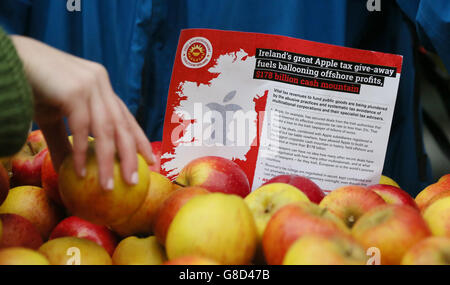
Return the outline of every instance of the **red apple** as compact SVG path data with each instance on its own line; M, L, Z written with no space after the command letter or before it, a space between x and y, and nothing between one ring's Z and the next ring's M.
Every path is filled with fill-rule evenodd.
M19 215L15 214L0 214L0 218L3 226L3 233L0 240L0 248L13 247L21 247L33 249L38 249L42 245L43 241L41 236L38 230L30 221L23 217Z
M165 245L166 238L169 227L180 208L185 204L191 199L199 195L203 195L209 193L206 189L199 187L187 187L175 191L162 203L157 212L154 221L153 230L156 237L158 241L161 245Z
M47 239L52 230L62 218L63 214L60 208L47 196L46 191L42 188L34 186L20 186L11 189L5 201L0 206L0 214L4 214L6 213L19 215L30 221L39 231L43 240Z
M342 219L350 229L360 217L371 209L377 207L386 203L380 195L364 187L358 186L343 186L333 191L329 194L321 201L320 206L328 209Z
M403 255L414 245L423 239L431 235L430 230L421 215L419 211L409 206L401 205L386 204L372 209L360 218L355 224L352 229L352 235L360 244L367 248L375 247L379 249L381 256L381 264L390 265L400 264Z
M372 190L382 197L385 202L389 204L408 205L418 210L419 209L415 201L408 193L403 190L399 188L394 186L381 184L372 185L367 188Z
M82 219L74 216L63 219L53 230L50 236L49 240L62 237L71 237L84 238L92 241L105 248L108 253L112 256L113 253L117 244L117 238L107 227L94 224Z
M13 172L12 181L15 186L28 185L41 186L41 169L44 158L48 151L46 142L42 133L39 129L30 133L24 146L12 159L12 174Z
M274 177L265 183L264 185L272 183L285 183L294 186L306 194L310 201L319 204L325 196L325 194L320 187L311 180L309 178L297 175L281 175Z
M273 265L281 265L284 257L287 251L296 240L303 235L308 234L317 234L327 236L334 234L341 233L345 235L349 235L349 231L344 223L336 216L326 209L322 208L315 204L308 202L296 202L282 207L276 212L269 221L264 232L262 242L264 254L268 264Z
M58 174L54 169L49 152L48 151L44 158L43 164L42 165L41 174L42 186L46 191L48 196L55 202L60 205L63 205L59 192L58 187Z
M154 141L156 142L151 142L152 152L154 156L155 159L154 164L149 166L149 168L150 170L155 172L160 173L160 169L162 150L161 151L162 143L161 141Z
M250 192L249 182L245 173L237 164L230 160L221 157L213 156L206 156L194 160L187 164L182 170L176 180L176 183L186 186L195 186L202 187L211 192L221 192L227 194L235 194L245 198Z
M419 242L409 249L407 253L403 256L401 264L404 265L450 265L450 238L446 237L429 237Z
M7 171L3 165L3 164L0 163L0 205L5 200L8 194L10 185L9 180L9 176Z

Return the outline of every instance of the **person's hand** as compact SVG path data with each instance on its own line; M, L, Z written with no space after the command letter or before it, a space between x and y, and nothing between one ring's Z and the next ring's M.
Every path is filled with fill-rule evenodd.
M122 175L125 181L130 184L138 183L137 166L137 152L139 152L149 164L153 164L153 156L150 144L143 131L125 105L112 89L106 69L102 65L73 56L53 48L30 38L19 36L11 36L13 42L23 62L26 75L33 89L35 109L34 118L45 136L56 171L68 153L73 152L76 173L83 178L85 174L86 151L88 146L88 136L91 132L95 138L96 155L99 166L99 176L101 185L105 189L113 189L113 166L115 151L119 154ZM68 139L63 119L66 116L68 124L73 136L73 149Z

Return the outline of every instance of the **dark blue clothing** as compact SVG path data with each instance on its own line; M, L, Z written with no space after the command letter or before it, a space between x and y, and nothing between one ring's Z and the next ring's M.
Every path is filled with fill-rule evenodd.
M411 0L381 1L381 12L368 12L365 0L346 0L340 1L318 0L310 1L288 0L281 1L237 0L216 1L202 0L81 0L81 12L67 12L65 0L0 0L0 24L11 33L24 34L81 57L102 63L107 68L114 89L136 116L151 140L161 139L166 99L179 32L183 28L210 28L276 34L339 45L380 51L404 55L404 60L399 90L383 173L395 179L405 190L414 195L431 181L430 165L423 149L420 109L420 105L414 98L414 86L415 72L413 58L413 40L404 13L413 21L422 42L427 48L437 51L450 71L450 0Z

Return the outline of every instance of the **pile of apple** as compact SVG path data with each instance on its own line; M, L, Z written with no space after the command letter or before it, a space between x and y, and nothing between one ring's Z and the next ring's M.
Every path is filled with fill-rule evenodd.
M0 164L0 264L81 264L104 265L213 264L287 264L340 264L344 265L385 264L450 264L450 174L444 176L437 182L427 187L414 199L392 181L367 187L347 186L336 189L327 195L313 182L307 178L295 175L282 175L273 178L252 193L245 173L238 165L227 159L212 156L195 159L185 166L174 182L159 173L159 161L149 167L138 154L139 184L131 186L122 181L118 160L114 166L114 191L103 190L99 184L93 139L89 142L85 178L80 178L75 173L72 157L67 157L57 174L53 168L41 131L34 131L29 136L25 147L5 165ZM155 155L160 160L161 150L160 141L151 144Z

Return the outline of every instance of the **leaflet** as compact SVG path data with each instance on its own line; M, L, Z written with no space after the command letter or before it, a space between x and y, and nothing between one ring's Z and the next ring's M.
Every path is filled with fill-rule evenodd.
M181 32L169 90L164 127L161 168L164 174L174 179L185 165L196 158L207 156L220 156L233 160L246 172L253 190L272 177L283 174L296 174L310 178L324 190L331 191L343 185L368 185L378 183L382 172L401 73L402 56L349 48L275 35L201 29L189 29Z

